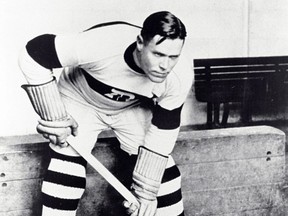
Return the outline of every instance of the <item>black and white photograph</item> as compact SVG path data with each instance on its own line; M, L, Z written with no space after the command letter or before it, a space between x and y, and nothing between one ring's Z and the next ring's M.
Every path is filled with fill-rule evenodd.
M87 0L83 1L71 0L52 1L42 0L0 0L0 64L1 68L0 91L0 216L214 216L288 216L288 172L287 165L288 105L288 0L167 0L163 1L141 0Z

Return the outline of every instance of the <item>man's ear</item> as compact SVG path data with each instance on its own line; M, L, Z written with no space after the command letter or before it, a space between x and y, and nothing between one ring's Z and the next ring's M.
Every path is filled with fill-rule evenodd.
M140 35L138 35L136 39L136 43L138 51L141 51L144 45L144 41L142 36Z

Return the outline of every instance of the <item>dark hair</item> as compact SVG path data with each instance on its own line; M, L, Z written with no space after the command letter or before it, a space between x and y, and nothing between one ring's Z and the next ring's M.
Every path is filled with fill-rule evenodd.
M145 19L141 32L141 36L143 37L144 42L149 42L155 35L159 35L163 37L163 38L156 43L159 44L166 39L175 39L179 38L184 40L186 36L186 29L184 25L181 20L171 13L167 11L160 11L162 12L157 12L152 14Z

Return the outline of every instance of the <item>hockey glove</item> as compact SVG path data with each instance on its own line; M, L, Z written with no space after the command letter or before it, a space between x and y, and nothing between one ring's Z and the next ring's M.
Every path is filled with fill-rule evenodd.
M155 215L157 207L157 199L156 199L163 175L167 164L168 158L167 156L163 156L144 147L140 147L138 156L136 164L133 173L133 182L131 187L133 192L138 200L140 204L140 206L136 213L132 213L131 215L146 216L150 216Z

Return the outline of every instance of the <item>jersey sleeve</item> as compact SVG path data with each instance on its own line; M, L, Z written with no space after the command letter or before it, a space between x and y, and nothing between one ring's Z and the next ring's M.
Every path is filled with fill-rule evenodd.
M33 84L41 84L49 82L53 79L53 72L52 74L53 69L60 68L64 66L61 62L58 56L57 48L55 44L56 38L58 36L51 34L44 34L36 37L30 40L22 50L20 53L18 61L20 69L21 69L28 83Z
M163 155L168 155L172 152L176 142L178 135L181 123L181 112L183 105L190 90L193 82L194 76L192 66L187 59L183 59L177 63L169 79L166 83L165 90L158 98L158 103L155 108L153 114L151 125L148 130L145 139L144 145L148 148Z
M55 35L51 34L45 34L36 37L29 41L26 45L21 51L19 56L18 61L19 66L23 73L26 79L29 84L41 84L49 82L53 79L52 72L53 68L61 67L60 63L57 56L54 43L55 39Z
M139 29L128 25L122 24L114 25L97 28L75 34L69 35L58 35L55 40L55 44L57 51L58 57L61 64L67 66L76 64L80 65L93 62L96 62L115 55L122 54L125 49L132 43L136 40L136 37L139 33Z
M50 81L52 78L51 71L56 68L75 66L100 60L112 55L116 55L122 52L124 47L126 48L131 43L135 41L139 29L125 25L116 25L93 29L85 32L65 34L60 35L46 34L41 35L34 38L28 42L22 51L19 57L19 65L29 83L39 84L40 80ZM117 43L116 37L119 37L119 33L123 39L121 44Z

